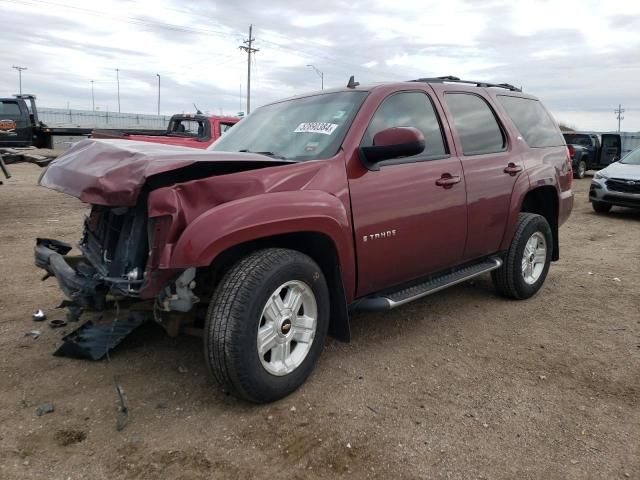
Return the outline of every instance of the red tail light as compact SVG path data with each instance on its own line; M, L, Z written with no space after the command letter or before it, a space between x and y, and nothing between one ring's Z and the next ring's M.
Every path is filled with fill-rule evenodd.
M575 154L575 149L573 145L567 145L568 151L570 158L573 158Z
M570 154L572 147L568 145L568 150L566 160L567 172L567 180L568 188L571 188L573 179L572 163L571 154Z

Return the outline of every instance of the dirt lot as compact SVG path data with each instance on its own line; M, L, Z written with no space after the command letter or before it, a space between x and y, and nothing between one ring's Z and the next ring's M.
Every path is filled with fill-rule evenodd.
M357 315L353 320L353 341L349 345L330 340L314 374L300 390L284 400L265 406L248 405L222 393L206 373L200 339L190 337L168 338L155 324L142 327L112 354L113 364L125 392L132 419L123 431L116 431L117 400L108 363L58 358L51 355L65 333L31 321L31 312L40 306L53 318L63 318L63 311L54 309L62 297L54 281L40 282L41 272L32 265L32 246L37 235L76 242L85 208L77 200L34 186L40 170L32 165L11 165L13 178L0 187L0 444L0 479L73 479L362 478L611 479L640 478L640 213L616 209L604 216L594 214L585 198L590 179L575 182L576 206L570 221L561 230L561 261L553 265L543 290L529 301L508 301L495 295L488 275L386 314ZM37 417L35 408L50 401L56 411ZM37 340L24 335L35 327L43 332Z

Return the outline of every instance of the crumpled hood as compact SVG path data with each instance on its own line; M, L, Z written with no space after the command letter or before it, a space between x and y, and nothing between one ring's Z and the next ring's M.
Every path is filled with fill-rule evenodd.
M163 173L182 169L201 162L207 166L219 165L224 172L249 170L271 165L276 166L294 162L270 158L259 154L231 152L216 152L176 146L126 140L88 139L77 143L49 165L42 175L39 182L42 186L74 196L87 203L114 206L134 206L141 189L150 177Z

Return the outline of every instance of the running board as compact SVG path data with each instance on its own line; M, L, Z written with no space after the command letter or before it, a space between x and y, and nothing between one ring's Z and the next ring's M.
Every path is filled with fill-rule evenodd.
M352 312L368 312L389 310L426 296L493 270L500 268L502 265L502 259L495 257L490 257L478 263L471 264L417 283L406 285L397 290L384 292L374 296L368 296L356 301L351 307Z

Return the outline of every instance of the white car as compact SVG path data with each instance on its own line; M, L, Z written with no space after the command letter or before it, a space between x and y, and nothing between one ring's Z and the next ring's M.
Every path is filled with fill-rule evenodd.
M595 211L601 213L606 213L614 206L640 208L640 147L629 153L620 160L599 171L594 175L589 194L589 199Z

